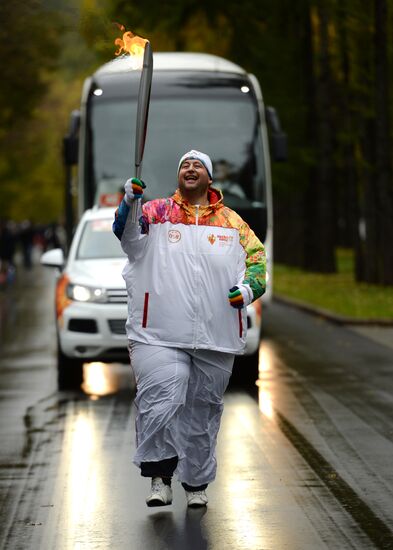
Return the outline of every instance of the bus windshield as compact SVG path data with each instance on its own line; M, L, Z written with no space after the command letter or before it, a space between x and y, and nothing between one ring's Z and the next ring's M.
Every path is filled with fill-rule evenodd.
M248 93L226 94L222 97L206 97L185 91L183 96L169 97L156 97L151 101L146 144L143 162L142 178L147 184L145 195L146 200L172 195L177 186L177 168L180 157L189 150L196 149L207 153L213 161L213 187L222 189L226 206L251 208L262 206L265 202L265 182L262 143L259 127L259 117L255 100ZM125 180L134 175L134 150L136 107L135 99L97 100L93 98L91 106L90 130L92 173L97 204L101 195L122 191Z

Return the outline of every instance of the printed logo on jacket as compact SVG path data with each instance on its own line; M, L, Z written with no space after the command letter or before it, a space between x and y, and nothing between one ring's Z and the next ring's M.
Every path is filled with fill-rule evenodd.
M216 241L218 241L218 245L222 247L223 246L231 246L234 240L234 239L233 235L224 235L216 234L218 235L210 234L207 238L211 245L214 245Z
M175 243L179 242L181 238L181 234L180 231L172 229L168 231L168 239L170 243Z

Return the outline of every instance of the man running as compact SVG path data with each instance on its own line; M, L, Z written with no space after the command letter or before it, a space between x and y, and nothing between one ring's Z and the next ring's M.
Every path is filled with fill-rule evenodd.
M151 491L146 501L148 506L170 505L172 501L171 479L175 472L185 491L188 507L207 506L206 488L216 477L215 447L223 408L223 396L231 375L235 354L242 354L246 343L247 319L246 307L266 291L266 267L264 247L247 224L236 212L224 206L221 192L212 187L213 171L211 159L207 154L192 149L181 158L178 167L178 188L173 197L153 200L141 205L145 184L135 177L125 183L125 196L116 213L113 229L128 257L123 273L128 293L128 317L126 325L131 364L136 378L136 453L133 462L140 468L142 476L152 478ZM128 213L136 200L138 211L136 224Z

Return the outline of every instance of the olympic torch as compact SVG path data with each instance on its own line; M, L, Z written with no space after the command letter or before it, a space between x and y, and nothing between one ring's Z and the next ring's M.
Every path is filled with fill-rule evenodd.
M135 140L135 177L140 179L141 175L143 157L147 131L147 127L150 99L151 85L153 69L153 62L152 49L149 41L138 36L129 31L122 25L115 23L123 33L122 38L115 39L115 44L118 48L114 55L118 56L123 52L132 56L136 62L132 65L135 70L141 67L139 60L140 60L143 51L143 62L138 94L136 127ZM137 199L132 204L131 217L132 221L136 222L138 203Z
M149 108L153 67L153 61L152 50L149 40L145 44L142 71L140 81L138 97L135 142L135 176L140 179L141 175L143 157L146 139ZM132 207L131 218L133 222L136 222L137 210L137 200L134 200Z

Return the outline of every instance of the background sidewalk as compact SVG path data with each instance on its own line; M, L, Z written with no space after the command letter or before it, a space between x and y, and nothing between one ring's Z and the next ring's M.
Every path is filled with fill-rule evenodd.
M367 319L355 319L334 314L326 309L318 308L312 305L279 295L275 294L273 298L277 302L293 307L322 318L335 324L344 325L348 328L380 344L388 347L393 350L393 320L380 319L382 320L375 319L371 320Z

